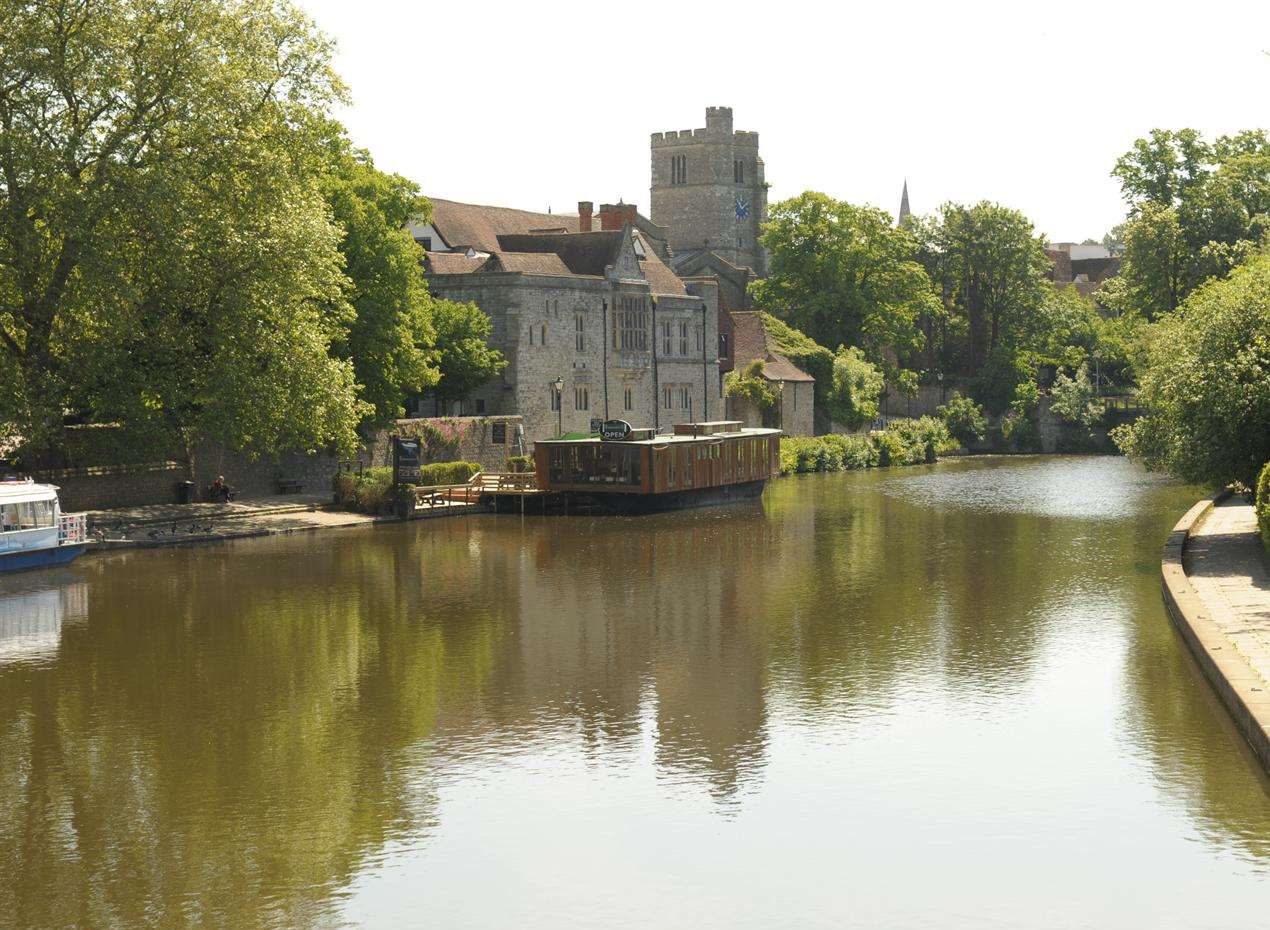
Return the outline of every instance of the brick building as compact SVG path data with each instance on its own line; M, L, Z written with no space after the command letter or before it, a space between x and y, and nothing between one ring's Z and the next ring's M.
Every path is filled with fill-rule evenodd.
M814 434L814 378L791 362L772 343L757 311L730 313L732 334L729 361L733 371L742 371L755 360L763 361L762 375L779 394L779 405L765 418L761 411L752 409L745 402L728 399L728 418L742 420L746 426L772 425L783 430L790 436L809 436Z
M588 433L592 419L622 418L637 426L668 427L675 423L720 417L723 409L718 370L718 287L712 279L684 279L675 274L661 256L670 254L659 229L627 205L603 205L596 223L585 201L577 215L564 216L435 201L439 206L429 224L411 230L419 240L434 236L424 262L431 292L439 297L476 303L493 320L491 342L509 361L502 374L445 413L475 415L516 414L523 417L526 442L563 433Z

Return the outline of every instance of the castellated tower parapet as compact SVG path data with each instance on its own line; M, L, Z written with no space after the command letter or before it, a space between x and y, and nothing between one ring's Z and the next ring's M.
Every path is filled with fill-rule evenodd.
M758 243L759 227L765 218L766 192L763 163L758 153L759 133L734 130L732 108L717 106L706 108L706 127L653 133L650 138L651 164L651 217L655 223L669 227L671 249L678 255L706 249L739 266L749 267L761 275L764 271L764 254Z

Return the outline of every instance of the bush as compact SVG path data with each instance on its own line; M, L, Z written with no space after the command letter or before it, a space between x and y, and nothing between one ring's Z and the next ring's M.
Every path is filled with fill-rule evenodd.
M367 468L356 478L352 498L357 510L366 513L379 513L391 506L392 471L390 467Z
M781 474L842 471L893 465L910 465L935 462L939 455L959 448L942 421L928 416L917 419L896 419L887 430L874 432L868 436L831 434L820 437L786 437L781 440L780 456Z
M1165 470L1186 481L1216 485L1238 483L1251 488L1270 456L1270 333L1270 256L1268 252L1236 268L1226 279L1216 279L1194 291L1178 309L1153 325L1141 368L1138 400L1145 412L1130 427L1117 429L1114 439L1123 451L1151 468Z
M468 481L472 476L481 471L481 466L476 463L461 461L433 463L421 468L418 484L425 487L462 484Z
M780 456L781 474L852 470L871 467L877 464L877 454L870 440L866 437L831 434L821 437L786 437L781 439Z
M535 471L535 462L531 456L510 456L507 460L507 466L510 472L515 473L526 473Z
M1267 462L1260 472L1256 488L1255 504L1259 527L1264 545L1270 551L1270 462Z
M986 435L987 423L982 407L969 397L965 397L955 391L947 403L937 408L937 414L953 437L965 447L982 441Z
M336 503L345 504L351 501L354 495L357 475L347 472L343 472L334 476L333 483L333 490Z
M1012 413L1004 417L1001 424L1001 431L1004 439L1014 451L1024 453L1037 452L1041 448L1039 432L1033 419L1029 416Z
M825 406L833 419L849 430L856 430L876 419L879 412L879 398L886 385L883 374L878 367L869 362L858 348L840 348L834 360L832 370L832 381L825 393Z

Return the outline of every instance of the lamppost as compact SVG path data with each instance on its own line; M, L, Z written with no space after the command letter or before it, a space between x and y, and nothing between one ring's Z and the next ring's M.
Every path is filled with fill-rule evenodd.
M940 387L941 397L941 403L944 403L946 399L944 391L944 372L941 370L937 372L936 377Z
M554 391L555 404L558 414L558 423L557 438L563 435L562 424L562 393L564 385L563 379L559 377L550 384Z

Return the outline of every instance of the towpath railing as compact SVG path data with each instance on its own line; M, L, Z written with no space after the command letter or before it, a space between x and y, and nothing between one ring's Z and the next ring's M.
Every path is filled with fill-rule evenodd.
M532 493L538 491L535 473L498 473L482 472L476 474L465 484L454 485L420 486L415 488L416 509L430 509L447 507L459 504L477 504L485 495L516 494Z

